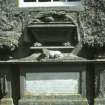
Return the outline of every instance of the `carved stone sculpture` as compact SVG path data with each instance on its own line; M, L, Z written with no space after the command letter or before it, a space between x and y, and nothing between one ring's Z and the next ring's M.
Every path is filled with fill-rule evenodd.
M50 12L45 13L47 12L43 13L45 12L39 14L37 17L32 17L32 20L31 18L28 24L42 23L51 23L55 22L53 23L60 22L69 22L70 24L74 24L73 19L63 11L58 12L56 11L48 11Z
M34 45L35 47L39 47L43 45L42 44L38 42L35 42Z
M46 49L42 49L43 53L44 54L46 59L50 59L63 58L65 56L59 51L55 51Z
M70 42L66 42L62 44L65 46L71 46L71 43Z

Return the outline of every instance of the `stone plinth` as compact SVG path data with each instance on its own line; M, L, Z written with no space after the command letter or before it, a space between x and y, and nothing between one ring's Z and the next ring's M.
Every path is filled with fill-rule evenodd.
M40 95L42 96L27 97L24 98L19 101L19 105L88 105L87 99L83 98L79 95L65 95L51 96L53 95L48 96L44 96ZM44 98L41 98L42 97Z
M13 102L12 98L2 98L0 101L0 105L14 105Z
M20 95L21 97L18 103L20 104L18 105L80 105L88 105L88 102L86 98L86 65L80 64L76 64L74 67L74 64L49 64L45 63L47 64L41 64L21 65L20 68Z
M96 98L95 101L94 105L105 105L105 98Z

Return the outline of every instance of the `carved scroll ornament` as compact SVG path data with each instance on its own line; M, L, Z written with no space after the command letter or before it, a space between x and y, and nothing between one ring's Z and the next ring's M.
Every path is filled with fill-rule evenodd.
M56 12L58 11L50 11L48 12L44 12L39 14L35 17L30 18L32 17L30 17L29 21L30 19L29 24L42 23L56 23L65 22L66 23L67 22L71 24L74 24L73 19L72 20L71 16L69 16L66 12L62 11Z

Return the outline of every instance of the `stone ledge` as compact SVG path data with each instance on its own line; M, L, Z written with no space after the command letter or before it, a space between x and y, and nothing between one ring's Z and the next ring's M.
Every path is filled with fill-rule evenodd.
M14 105L13 102L12 98L2 98L0 101L0 105Z
M64 99L62 100L67 99L65 100L70 99L80 99L83 97L79 94L75 94L67 93L49 93L45 94L37 94L31 95L29 94L25 95L23 99L32 99L36 100L34 99L39 100L44 100L49 99L47 100L52 99L50 100L54 99L52 100L57 99L62 99L60 100Z
M19 105L88 105L88 102L86 98L81 98L77 99L73 98L75 99L63 99L65 100L60 99L56 100L58 99L52 100L54 99L50 100L34 100L34 98L30 99L24 98L19 100Z
M94 102L94 105L105 105L105 98L96 98Z

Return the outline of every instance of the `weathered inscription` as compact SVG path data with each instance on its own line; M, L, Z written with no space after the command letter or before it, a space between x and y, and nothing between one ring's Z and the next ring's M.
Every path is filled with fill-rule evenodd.
M79 75L77 73L75 74L76 73L71 74L73 73L70 74L64 73L64 76L63 73L53 73L55 74L51 73L53 74L49 73L43 73L45 74L40 73L36 73L35 75L35 73L31 75L29 74L27 79L26 82L25 90L26 94L30 95L37 94L43 94L58 93L78 93L79 87L79 77L78 79Z
M34 81L30 80L32 81L26 81L26 91L30 93L78 93L78 80L32 80Z

